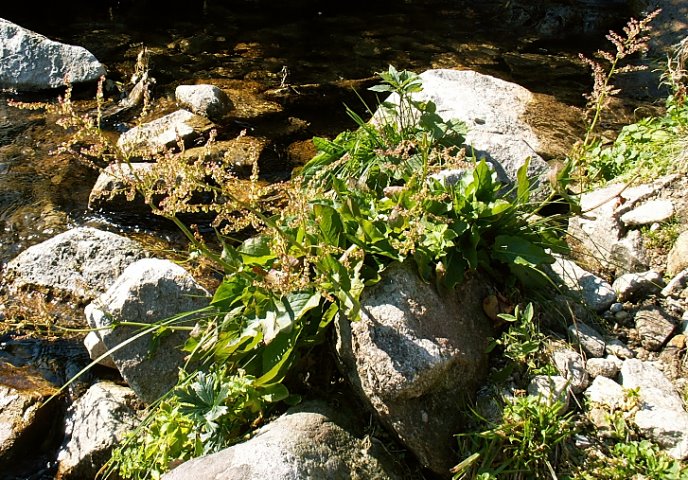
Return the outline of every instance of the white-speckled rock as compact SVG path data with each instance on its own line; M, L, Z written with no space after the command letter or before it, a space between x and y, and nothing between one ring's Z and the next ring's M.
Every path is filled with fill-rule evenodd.
M623 214L620 218L625 225L631 227L664 222L670 219L674 214L674 208L673 203L669 200L653 200L644 203L630 211Z
M551 267L555 275L573 292L579 295L584 304L596 311L601 312L609 308L616 300L616 294L609 283L591 273L586 271L580 267L573 261L557 256Z
M207 84L202 84L198 85L179 85L175 90L175 97L180 106L189 110L198 115L204 116L214 121L221 121L226 114L233 108L233 104L225 92L216 86Z
M103 65L86 48L60 43L49 39L44 36L21 27L9 21L0 18L0 89L37 90L50 89L65 86L68 82L73 84L98 80L106 71Z

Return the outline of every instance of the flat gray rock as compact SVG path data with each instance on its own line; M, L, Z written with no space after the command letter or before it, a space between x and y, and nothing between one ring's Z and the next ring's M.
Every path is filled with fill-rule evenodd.
M617 298L618 302L635 301L646 298L651 295L659 293L665 285L661 274L652 270L644 272L623 274L613 282L612 287L617 294Z
M669 455L680 460L688 457L688 413L684 410L683 403L680 397L664 374L648 362L632 359L625 361L621 369L621 385L626 389L638 389L640 401L640 408L634 418L634 422L642 432L665 449Z
M649 351L659 351L677 328L665 312L655 307L648 307L638 311L635 316L635 325L641 340L641 344Z
M106 71L104 67L92 54L82 47L64 44L49 39L44 36L21 27L9 21L0 18L0 89L41 90L61 87L69 83L73 84L98 80Z
M616 293L610 284L601 278L585 270L572 261L555 255L555 262L550 266L553 272L573 293L579 295L584 304L597 312L601 312L609 308L616 300Z
M178 141L188 145L195 139L201 138L213 128L213 124L206 118L182 109L147 123L134 127L120 135L117 145L125 158L130 159L139 158L150 159L168 149L173 149L177 147Z
M674 214L674 208L673 203L669 200L652 200L644 203L630 211L623 214L619 219L627 226L639 226L664 222L670 219Z
M569 336L571 337L571 341L582 346L589 356L596 358L604 356L606 343L601 334L591 327L582 322L579 321L568 327Z

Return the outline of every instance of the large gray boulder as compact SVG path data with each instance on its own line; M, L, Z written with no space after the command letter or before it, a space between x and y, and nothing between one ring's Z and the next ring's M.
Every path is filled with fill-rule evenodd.
M128 265L139 259L145 257L146 253L139 243L116 234L87 227L79 227L60 234L46 241L28 248L8 263L5 276L10 292L14 294L26 290L47 292L62 297L69 297L80 302L88 302L107 290Z
M210 295L183 268L167 260L153 259L143 259L129 266L111 287L102 295L86 307L85 312L89 325L96 329L116 366L129 385L144 402L152 403L176 384L178 377L178 369L183 366L185 353L180 350L187 338L187 332L174 331L157 339L157 345L153 348L151 334L141 335L141 329L128 326L117 326L118 322L126 321L145 325L165 320L183 313L195 311L208 306ZM190 315L171 323L175 325L183 321L185 325L193 324L194 315Z
M457 290L441 295L430 285L423 282L410 264L395 264L388 269L379 283L365 290L361 297L361 321L351 322L344 317L338 319L336 348L343 372L361 398L375 411L382 421L419 459L423 464L438 473L446 475L456 459L452 451L455 442L454 435L462 429L461 401L473 396L487 369L486 345L490 330L487 318L482 311L482 300L487 294L485 286L477 277L466 280Z
M40 90L54 88L76 83L94 81L106 73L104 66L88 51L82 47L64 44L49 39L44 36L21 27L9 21L0 18L0 88L24 90Z
M283 480L326 479L330 480L369 479L377 480L411 478L397 473L393 458L376 442L358 438L351 433L350 422L343 418L340 412L320 402L310 402L288 410L286 414L262 428L249 440L214 454L188 461L162 477L165 480L184 480L193 479L216 480Z
M436 105L438 114L445 120L460 120L468 124L469 130L465 143L478 158L483 157L494 165L500 179L505 182L515 182L517 169L530 157L529 176L535 179L548 171L549 167L539 154L541 150L541 142L538 135L524 119L526 111L534 98L533 94L522 86L472 71L436 69L427 71L421 74L423 90L413 96L416 100L432 100Z
M61 480L95 478L97 473L109 458L112 449L123 437L125 433L136 427L138 420L133 405L136 401L136 396L131 389L106 381L95 384L71 406L67 414L65 433L65 439L58 453L58 471L57 478Z

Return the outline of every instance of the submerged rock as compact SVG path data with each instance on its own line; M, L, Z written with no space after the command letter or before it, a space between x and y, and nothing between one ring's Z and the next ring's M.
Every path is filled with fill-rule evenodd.
M221 121L225 116L233 107L231 100L224 91L217 87L212 85L202 84L204 85L181 85L176 88L175 93L175 97L180 106L190 110L195 114L203 116L215 121Z
M187 332L173 331L157 339L156 346L152 344L152 334L140 335L140 327L115 326L120 320L144 325L167 319L180 314L197 310L209 304L209 293L203 288L181 267L167 260L145 259L130 265L106 292L86 307L85 312L89 325L97 331L116 366L129 385L144 402L152 403L177 384L178 370L184 363L185 354L180 348L187 339ZM193 324L193 316L186 316L183 321L186 325Z
M146 255L145 251L139 243L116 234L87 227L80 227L68 231L27 249L7 264L6 277L11 294L26 290L46 291L58 296L70 297L78 301L87 302L104 292L127 266Z
M37 90L50 89L76 83L95 81L106 72L104 67L92 54L82 47L64 44L49 39L44 36L21 27L9 21L0 18L0 89Z
M132 162L130 163L112 164L107 166L99 175L93 187L89 196L88 208L97 211L117 212L129 214L134 213L149 213L150 209L142 195L137 192L133 193L132 181L150 172L155 164L149 163L140 163Z
M358 438L352 434L351 422L344 419L340 411L319 402L309 402L289 410L282 416L261 429L249 440L216 453L188 461L163 476L163 480L186 480L192 478L206 479L241 480L362 479L390 480L408 478L397 471L394 458L376 442Z
M456 461L452 449L455 443L453 435L461 430L463 415L459 406L461 401L474 395L477 387L487 368L486 346L490 328L482 310L482 300L486 294L485 285L477 278L469 279L456 290L442 296L430 285L421 280L414 268L406 264L397 264L388 269L379 283L364 290L361 299L361 320L352 322L342 316L337 323L337 350L343 372L361 398L372 407L385 425L428 467L439 474L446 474Z

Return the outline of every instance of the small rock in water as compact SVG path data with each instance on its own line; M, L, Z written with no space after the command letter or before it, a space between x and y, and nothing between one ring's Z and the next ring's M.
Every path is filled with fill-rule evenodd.
M204 85L181 85L176 88L175 93L175 97L180 106L188 109L194 113L208 118L214 121L221 121L226 114L234 107L230 99L224 91L213 85L202 84Z

